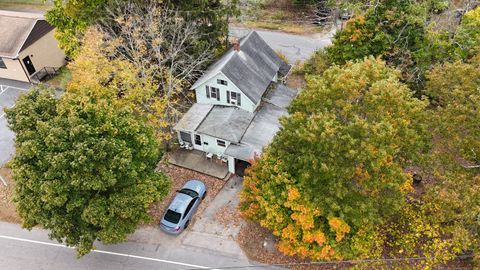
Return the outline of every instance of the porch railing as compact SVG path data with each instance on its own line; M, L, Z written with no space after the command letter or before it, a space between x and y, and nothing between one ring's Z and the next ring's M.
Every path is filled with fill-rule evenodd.
M45 67L37 71L30 76L31 81L34 83L40 83L41 81L42 80L46 78L50 78L54 76L58 70L58 68L52 67Z

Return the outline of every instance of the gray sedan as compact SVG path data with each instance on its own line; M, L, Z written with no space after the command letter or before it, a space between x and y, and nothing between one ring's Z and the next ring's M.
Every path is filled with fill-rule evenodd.
M205 198L207 190L205 184L198 180L189 180L183 187L182 189L178 190L175 197L169 206L162 219L160 222L160 228L164 231L170 234L179 234L188 227L189 223L197 209L201 201Z

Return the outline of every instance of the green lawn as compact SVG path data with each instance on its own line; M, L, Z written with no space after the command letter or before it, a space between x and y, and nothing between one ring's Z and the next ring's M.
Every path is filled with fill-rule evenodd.
M52 87L56 88L65 89L66 86L71 79L71 75L70 71L66 65L58 70L56 75L52 78L46 81L45 84Z

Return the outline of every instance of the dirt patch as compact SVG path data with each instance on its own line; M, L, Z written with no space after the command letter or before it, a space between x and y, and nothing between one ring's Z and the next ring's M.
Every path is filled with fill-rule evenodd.
M236 240L248 258L251 260L261 263L286 267L293 269L304 270L317 269L321 270L332 269L423 269L421 262L417 261L407 262L409 261L389 262L367 262L354 264L341 262L319 262L327 264L320 265L308 260L290 256L285 256L276 249L277 239L269 230L262 227L257 223L252 221L247 220L241 228ZM449 262L445 265L440 266L434 269L472 269L472 258L467 258L463 259L459 258Z
M289 88L300 90L305 87L306 84L305 77L304 75L294 74L290 74L287 79L286 84Z
M314 14L314 8L309 5L294 5L290 0L269 0L260 2L248 1L241 1L240 7L241 11L241 16L232 20L234 24L247 27L281 31L296 34L309 34L322 32L325 28L312 24L312 17Z
M262 227L257 222L247 221L242 227L237 237L237 241L244 252L249 259L258 262L266 264L274 265L276 264L293 269L346 269L337 265L335 266L330 265L326 266L312 265L307 265L311 262L297 257L285 256L276 249L277 239L269 230Z
M12 179L12 173L10 169L4 168L0 168L0 175L7 184L6 187L2 181L0 181L0 220L12 223L21 223L21 220L16 213L15 206L12 200L13 200L14 191L15 187L14 183Z
M215 197L226 183L226 181L190 170L173 165L163 163L159 163L158 169L170 177L172 184L170 193L166 196L162 202L152 205L149 211L153 219L149 225L156 226L159 224L160 220L163 215L165 210L175 196L177 190L179 190L188 180L193 179L201 180L207 187L207 195L200 205L195 216L197 217L201 215L205 209ZM195 217L190 224L193 225Z

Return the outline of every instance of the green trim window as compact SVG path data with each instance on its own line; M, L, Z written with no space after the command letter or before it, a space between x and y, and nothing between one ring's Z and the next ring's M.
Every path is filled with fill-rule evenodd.
M4 69L8 69L7 68L2 58L0 58L0 68Z
M222 147L226 147L226 142L222 140L218 140L218 138L216 141L218 146Z
M220 92L219 88L212 87L207 85L206 88L206 94L207 98L215 99L219 101L220 99Z
M227 91L227 103L234 105L242 106L241 105L241 94L236 92Z

